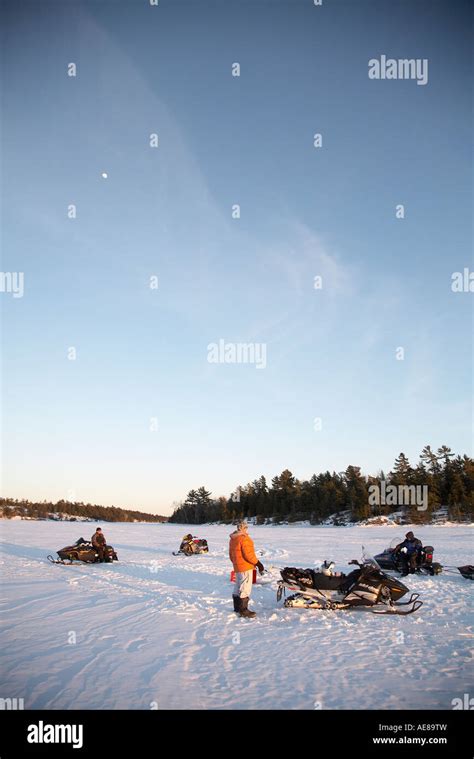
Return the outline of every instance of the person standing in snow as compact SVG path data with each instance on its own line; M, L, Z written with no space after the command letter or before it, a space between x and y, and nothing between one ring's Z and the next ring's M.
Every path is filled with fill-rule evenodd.
M252 588L253 572L254 568L257 567L261 575L264 570L263 564L258 560L255 553L254 544L248 533L248 526L246 522L241 522L237 524L236 529L230 536L229 551L229 556L235 572L235 583L233 595L234 611L243 617L252 618L257 614L248 609L248 604Z
M106 544L106 540L104 535L100 527L98 527L92 537L91 540L93 546L97 551L99 555L99 562L104 562L104 553Z

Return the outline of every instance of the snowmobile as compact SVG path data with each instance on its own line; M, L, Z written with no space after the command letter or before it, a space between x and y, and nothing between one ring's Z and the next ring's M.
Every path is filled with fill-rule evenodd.
M55 559L50 555L46 556L52 564L71 564L75 561L79 561L85 563L95 563L99 562L99 555L95 547L88 541L81 537L75 544L63 548L57 551L59 559ZM104 561L108 563L119 560L117 554L112 546L106 545L104 548Z
M401 554L404 549L399 552L395 552L395 547L403 541L396 537L385 550L374 557L377 562L382 569L396 571L403 573L406 566L406 562ZM424 574L428 574L432 576L440 574L443 570L443 566L439 563L433 561L434 548L431 546L423 546L418 553L416 561L416 567L415 572Z
M208 544L206 539L200 539L190 534L188 534L183 537L179 550L177 552L173 552L173 555L178 555L183 554L186 556L196 555L197 554L208 553Z
M320 610L342 610L354 608L363 608L375 614L386 614L407 615L417 611L422 605L418 593L412 593L408 601L401 602L400 599L408 593L409 589L398 580L384 573L373 558L364 555L362 563L354 559L348 563L358 567L348 574L334 573L334 562L327 562L318 570L287 567L281 570L281 579L278 584L277 601L280 601L287 589L295 592L284 600L284 606Z

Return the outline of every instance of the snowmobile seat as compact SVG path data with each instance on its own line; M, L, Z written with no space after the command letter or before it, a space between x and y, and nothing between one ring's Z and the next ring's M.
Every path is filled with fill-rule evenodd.
M303 569L291 567L285 567L281 572L283 581L297 586L304 589L338 590L347 578L342 574L338 576L329 575L310 569Z
M334 576L330 575L326 575L318 572L314 572L314 582L313 587L323 590L336 590L340 589L346 579L345 575Z

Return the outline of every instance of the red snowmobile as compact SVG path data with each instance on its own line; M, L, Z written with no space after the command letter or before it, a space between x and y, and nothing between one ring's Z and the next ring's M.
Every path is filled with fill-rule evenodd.
M200 539L190 534L188 534L183 537L179 550L177 552L173 552L173 555L183 554L188 556L205 553L209 552L208 544L206 539Z

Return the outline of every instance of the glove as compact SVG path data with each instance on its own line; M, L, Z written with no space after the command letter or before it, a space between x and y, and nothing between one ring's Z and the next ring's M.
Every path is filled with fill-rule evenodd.
M264 567L262 563L259 560L256 565L256 566L258 570L260 575L262 575L264 571Z

